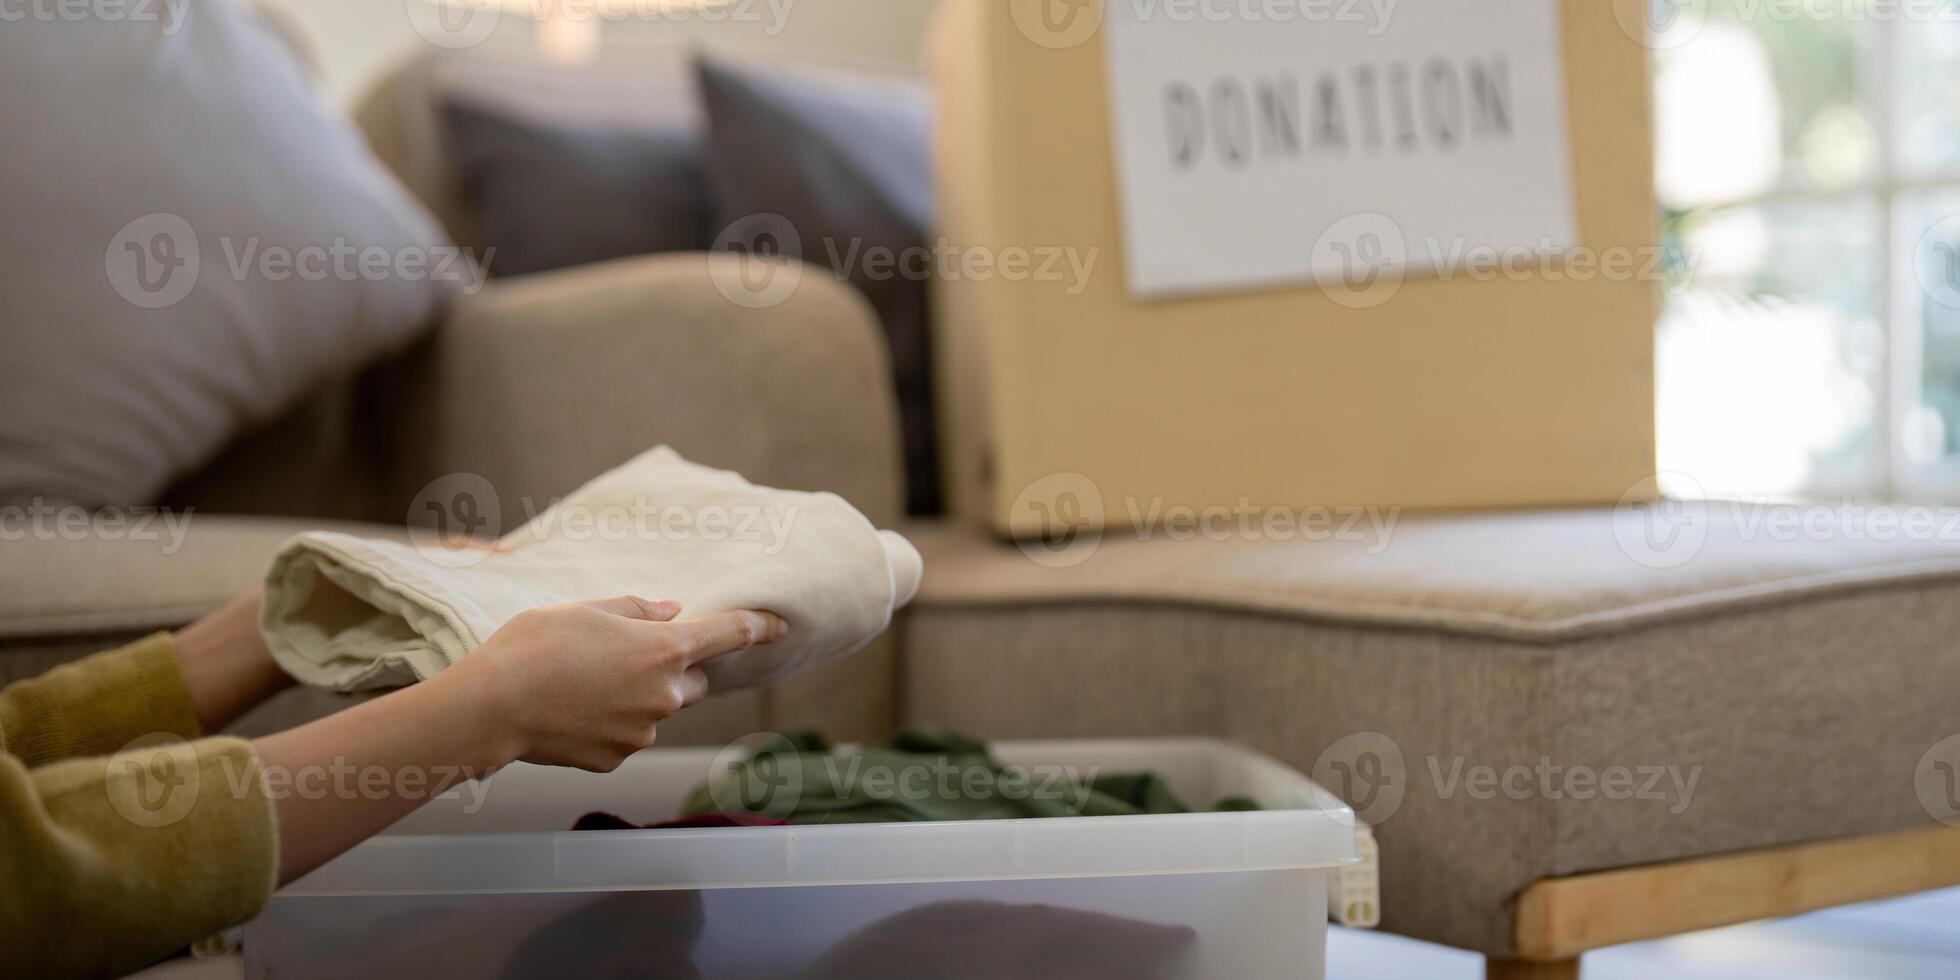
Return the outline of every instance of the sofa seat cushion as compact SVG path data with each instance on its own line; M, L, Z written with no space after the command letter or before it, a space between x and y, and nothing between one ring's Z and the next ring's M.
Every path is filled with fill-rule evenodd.
M302 519L212 516L194 512L139 509L112 520L101 515L67 533L57 516L38 523L35 530L7 544L7 559L0 563L0 642L10 646L73 639L85 641L145 633L182 626L259 584L276 549L300 530L335 529L366 536L401 537L403 532L381 526ZM68 509L72 521L80 521L82 512Z
M1246 743L1312 773L1377 825L1384 849L1384 928L1499 956L1513 951L1510 903L1522 888L1543 878L1805 841L1896 830L1930 821L1914 783L1927 752L1960 729L1960 539L1942 524L1898 534L1885 513L1800 511L1808 528L1788 535L1788 516L1711 504L1674 547L1655 550L1640 510L1408 517L1380 540L1178 540L1111 535L1067 568L1039 544L1022 547L952 530L910 532L927 558L926 583L904 622L906 716L991 738L1210 734Z
M1960 575L1960 509L1842 510L1713 502L1664 513L1641 508L1408 517L1385 511L1332 514L1324 526L1271 536L1207 533L1175 540L1162 530L1113 532L1064 554L1039 543L1010 546L941 526L928 530L936 560L920 599L959 604L1041 601L1124 600L1188 603L1346 622L1425 627L1526 640L1566 640L1712 611L1877 585Z

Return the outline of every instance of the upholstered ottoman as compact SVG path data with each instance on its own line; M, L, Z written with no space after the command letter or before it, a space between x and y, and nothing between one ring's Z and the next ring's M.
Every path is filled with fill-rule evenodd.
M1257 531L1142 538L1130 531L1058 550L951 531L918 535L930 572L904 627L903 711L985 737L1214 734L1252 745L1313 773L1375 822L1382 847L1384 928L1490 955L1495 976L1571 976L1584 949L1960 882L1960 825L1937 780L1960 761L1960 522L1949 511L1845 511L1716 503L1650 512L1644 509L1403 518L1390 529L1268 538Z

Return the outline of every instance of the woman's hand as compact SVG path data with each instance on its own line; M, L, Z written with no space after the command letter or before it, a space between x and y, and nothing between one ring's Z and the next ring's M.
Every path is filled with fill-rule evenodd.
M676 624L677 605L625 598L534 609L511 619L482 646L436 677L290 731L257 740L260 763L290 786L330 786L322 793L288 792L274 800L279 815L281 883L290 881L379 831L461 780L481 777L517 759L610 772L632 753L653 743L656 724L708 693L700 662L783 637L788 626L776 615L743 610ZM327 777L339 772L376 773L378 786L416 789L349 792Z
M671 622L682 611L675 602L624 598L537 608L514 617L479 648L427 684L485 715L501 747L498 757L609 773L635 752L654 744L656 724L708 695L707 679L698 665L707 659L776 641L786 634L787 624L774 614L751 611L730 612L686 622Z

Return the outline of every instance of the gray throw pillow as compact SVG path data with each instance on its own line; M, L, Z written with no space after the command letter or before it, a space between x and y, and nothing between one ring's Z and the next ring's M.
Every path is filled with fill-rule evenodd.
M35 500L97 506L147 504L171 480L211 457L239 432L274 418L318 385L412 339L474 275L425 211L372 159L359 135L324 103L281 40L231 0L129 7L118 17L24 17L0 29L0 215L0 504Z
M690 127L641 130L535 122L495 108L453 100L442 107L447 149L491 276L517 275L642 254L703 250L709 245L707 191L703 180L701 135Z
M930 159L930 104L926 87L919 82L704 58L699 63L701 87L709 118L707 174L714 196L720 247L753 248L760 243L735 240L748 233L784 238L770 227L777 218L791 226L798 257L832 271L859 289L878 312L889 344L903 430L909 513L931 515L942 509L936 438L928 288L932 263L927 250L934 198Z

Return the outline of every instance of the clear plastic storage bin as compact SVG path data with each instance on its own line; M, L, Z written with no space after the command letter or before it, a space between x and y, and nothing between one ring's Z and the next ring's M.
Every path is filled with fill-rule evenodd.
M1352 812L1304 776L1259 754L1211 739L997 743L995 757L1040 779L1153 770L1193 807L1240 795L1259 802L1261 811L1177 815L718 829L568 832L580 815L599 810L646 822L671 818L687 793L731 761L726 750L651 750L609 775L518 765L465 792L453 792L277 894L244 934L248 976L261 978L532 977L705 978L709 980L1043 980L1047 978L1130 980L1311 980L1324 974L1328 870L1357 860Z

